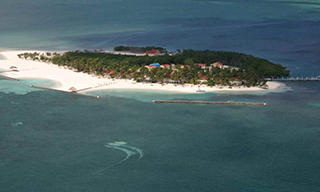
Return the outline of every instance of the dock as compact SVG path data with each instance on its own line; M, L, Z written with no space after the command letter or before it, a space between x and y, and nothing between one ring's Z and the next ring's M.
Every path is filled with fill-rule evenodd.
M87 87L89 88L85 88L74 91L76 92L81 92L89 90L95 88L93 87Z
M320 81L320 76L316 77L286 77L270 78L265 78L266 81L276 81L280 82L293 81Z
M8 70L4 71L0 71L0 73L14 72L18 72L18 70Z
M19 81L19 79L6 76L2 75L0 75L0 78L3 78L8 80Z
M30 87L38 89L40 89L52 91L61 92L65 93L78 95L83 96L96 98L100 98L100 96L95 95L85 94L77 93L77 91L68 91L60 90L52 88L42 87L40 86L30 85Z
M245 102L233 102L227 101L223 102L209 101L190 101L172 100L154 100L151 102L156 103L172 103L189 104L203 104L220 105L243 105L260 106L266 106L267 104L268 103L263 103Z

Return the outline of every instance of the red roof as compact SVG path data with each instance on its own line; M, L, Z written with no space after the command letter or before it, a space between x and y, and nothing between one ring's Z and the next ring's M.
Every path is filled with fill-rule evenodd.
M171 65L169 64L164 64L161 66L168 67Z
M151 68L157 67L158 66L152 65L146 65L146 67Z
M107 74L111 75L115 73L114 71L111 71Z
M153 50L148 50L144 53L149 54L154 54L160 51L156 49L151 49Z
M217 65L222 66L223 64L223 63L218 61L218 62L213 63L212 65Z
M207 76L205 75L203 76L201 76L200 79L207 79Z
M206 67L206 64L200 63L195 64L201 67Z

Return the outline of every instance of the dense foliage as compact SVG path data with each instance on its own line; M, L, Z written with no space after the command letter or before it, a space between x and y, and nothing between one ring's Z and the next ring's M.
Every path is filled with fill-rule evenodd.
M116 46L115 48L114 46L114 51L123 52L139 53L143 53L148 50L156 49L161 51L162 52L166 52L166 49L162 47L149 46L145 47L128 46Z
M167 82L190 83L197 83L204 82L211 86L214 85L225 85L232 86L236 81L238 85L252 86L263 85L267 82L263 79L272 76L276 77L281 76L288 76L289 72L283 66L269 62L269 61L241 53L214 51L205 51L183 50L182 52L173 56L166 55L153 57L147 56L124 55L107 53L95 51L78 51L68 52L61 54L49 52L45 54L33 53L26 53L18 55L21 58L37 60L47 62L51 62L60 66L66 66L75 70L105 76L105 75L118 78L133 78L138 81ZM239 67L237 68L226 68L212 67L209 65L216 61L220 61L230 66ZM170 67L148 69L145 66L151 63L170 64ZM200 67L195 63L207 63L206 69Z

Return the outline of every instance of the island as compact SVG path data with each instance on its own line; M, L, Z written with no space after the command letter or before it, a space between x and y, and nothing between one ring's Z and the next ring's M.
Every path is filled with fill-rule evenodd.
M282 65L273 63L267 60L241 53L223 51L197 50L186 49L173 52L168 52L165 48L152 46L146 47L116 46L113 51L93 50L58 52L30 51L20 51L2 52L1 54L7 58L6 62L0 60L0 67L9 70L2 74L12 78L45 78L56 81L60 83L59 90L74 92L95 89L141 89L188 92L204 92L225 90L240 91L258 91L268 89L274 89L278 87L280 83L272 82L267 82L266 78L275 77L284 77L289 76L290 72ZM13 66L15 70L10 70ZM8 61L12 61L11 65Z
M222 86L262 86L266 84L265 78L272 77L289 76L289 71L283 66L269 62L268 60L257 58L253 56L240 53L217 51L207 51L184 50L170 56L164 48L152 47L126 47L122 46L120 50L119 46L113 50L126 51L134 50L138 53L144 51L145 55L141 56L120 54L106 53L99 51L78 51L66 52L62 54L46 52L46 54L34 53L25 53L17 55L21 58L53 63L59 66L65 66L76 71L99 75L99 76L120 79L133 79L139 82L164 83L174 83L183 84L187 83L196 84L206 84L209 86L221 85Z

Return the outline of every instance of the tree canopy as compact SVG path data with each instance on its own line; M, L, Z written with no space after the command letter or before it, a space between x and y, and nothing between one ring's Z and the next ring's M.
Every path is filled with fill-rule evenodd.
M208 85L227 85L231 86L232 82L239 81L242 85L253 86L266 84L265 78L272 77L289 76L289 71L284 67L279 64L275 64L270 61L241 53L218 51L198 51L190 50L183 50L179 53L172 56L167 54L159 56L145 56L125 55L108 53L96 51L74 51L66 52L62 54L54 53L38 54L40 53L26 53L17 55L21 58L37 60L45 62L50 62L62 66L67 66L76 70L88 73L94 73L98 75L104 75L108 74L112 77L127 78L133 78L139 81L144 81L148 79L153 82L173 81L183 83L197 83L205 81ZM159 67L148 69L145 66L151 63L169 64L170 67ZM213 67L211 64L218 61L230 67L226 68ZM207 65L207 67L201 67L196 63L202 63Z

